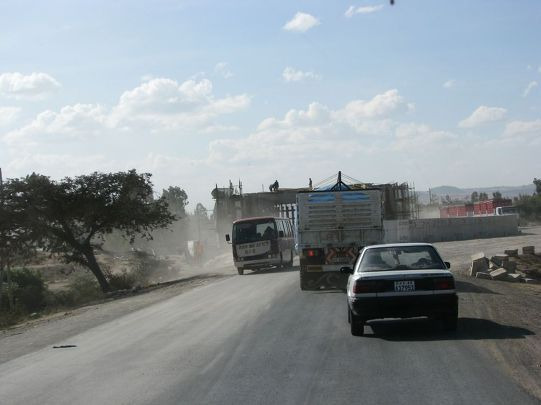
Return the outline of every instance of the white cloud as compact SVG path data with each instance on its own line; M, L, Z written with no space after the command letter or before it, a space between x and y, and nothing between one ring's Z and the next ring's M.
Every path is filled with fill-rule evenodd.
M170 130L178 128L203 128L208 125L214 125L210 122L217 116L233 113L244 109L250 105L250 97L245 94L216 98L213 94L212 82L208 79L190 80L180 83L174 80L165 78L158 78L142 84L134 89L124 92L121 96L118 104L113 110L111 117L114 126L135 126L142 125L157 130Z
M350 18L356 14L369 14L380 11L382 10L384 6L382 5L373 5L369 6L358 6L360 7L351 6L347 9L344 15L348 18Z
M456 80L452 79L448 80L443 83L443 87L447 89L449 89L455 87L456 83Z
M513 121L507 124L504 132L504 136L534 135L541 137L541 118L533 121Z
M314 127L328 124L331 117L331 111L325 106L316 102L312 102L306 111L293 109L288 111L282 120L274 118L267 118L262 121L257 128L260 131L272 129L284 129L298 127Z
M314 27L320 24L320 21L315 17L307 13L297 12L294 17L283 26L283 29L288 31L305 32Z
M454 133L416 122L402 122L403 114L412 108L409 100L394 88L369 98L352 100L334 108L314 101L303 108L293 109L276 116L263 119L253 131L243 134L242 129L231 126L232 122L218 120L225 114L245 108L244 102L235 103L244 96L216 97L211 82L201 78L178 83L169 79L153 79L123 93L117 105L109 108L94 104L78 104L39 114L30 124L8 134L4 141L14 141L1 151L10 176L24 175L34 170L57 178L96 170L107 171L126 170L130 168L154 173L153 181L157 189L171 185L179 185L186 189L192 202L211 203L210 191L201 185L227 184L228 179L241 179L247 192L260 190L262 182L265 187L277 178L285 188L308 184L308 176L316 182L339 170L365 181L374 182L414 180L417 184L441 184L471 178L471 172L480 173L471 182L489 182L493 180L493 171L474 171L480 163L490 168L491 162L511 158L509 169L500 180L515 182L534 173L538 165L538 149L534 146L541 129L541 120L526 122L514 121L506 127L505 136L488 141L472 132L466 143ZM236 131L231 134L222 133L219 139L213 138L208 145L208 154L197 155L192 149L159 145L149 133L166 131L174 127L173 134L197 136L205 132ZM179 115L183 115L188 129L175 123ZM34 142L35 148L24 148L23 141ZM284 172L283 167L296 167L301 169ZM479 156L479 149L487 152Z
M2 139L9 145L18 145L28 147L35 146L41 142L58 141L71 138L85 139L99 135L107 136L119 131L133 133L160 133L173 131L177 134L192 131L205 133L231 130L231 126L220 125L215 119L220 116L233 113L244 109L250 105L250 97L244 94L229 96L218 98L214 96L212 84L208 79L196 80L189 80L179 83L171 79L160 78L151 80L123 93L117 105L110 109L94 104L78 104L65 106L57 112L48 110L38 114L34 120L25 126L8 132Z
M390 118L400 110L407 111L408 104L397 90L390 90L367 100L353 100L340 109L332 110L326 106L316 102L311 103L306 110L291 109L281 118L270 117L261 121L255 132L244 138L220 139L211 142L209 160L211 164L229 164L248 167L257 165L258 171L279 167L289 161L293 161L297 158L302 160L310 158L315 168L319 165L324 165L325 160L348 156L354 157L356 153L363 154L372 152L375 146L386 140L385 136L392 136L392 128L397 124ZM381 135L381 137L367 136L365 135Z
M507 112L506 108L494 107L480 106L467 118L459 122L459 127L464 128L474 128L486 123L503 120Z
M9 125L10 124L16 119L21 110L20 108L16 107L0 107L0 127Z
M61 87L60 83L51 76L45 73L37 73L35 72L28 75L24 75L18 72L0 74L0 95L12 98L21 99L39 99L56 90Z
M412 108L412 106L408 105L399 93L397 89L392 89L380 94L367 101L363 100L354 100L348 103L340 113L344 115L349 120L372 118L379 118L387 115L395 111L400 108Z
M524 91L523 93L523 97L527 97L530 93L532 90L538 86L538 82L536 81L531 81L527 86Z
M283 79L287 82L292 82L308 80L317 80L321 79L321 76L311 71L306 71L296 70L291 67L286 67L282 74Z
M214 68L214 72L219 75L226 79L228 79L234 76L229 67L228 63L224 62L220 62L216 64Z
M6 167L7 171L13 173L28 173L32 172L43 173L56 178L74 175L78 175L82 173L89 173L95 171L122 170L116 163L99 154L86 154L80 155L66 154L32 153L24 152L17 155L16 158L9 162Z
M96 136L104 132L104 128L106 128L107 117L105 109L102 106L89 104L76 104L63 107L59 112L48 110L41 113L29 124L18 129L8 132L3 139L8 145L29 146L37 145L41 142L57 141L63 138L87 138L90 136Z
M231 137L214 140L210 143L208 163L224 179L241 177L246 190L261 189L261 182L266 186L277 177L284 187L297 187L308 182L308 176L316 181L340 170L362 180L375 182L435 179L438 183L442 175L441 168L453 162L467 150L463 142L457 142L458 136L450 132L433 128L428 125L415 123L400 123L399 112L408 112L409 102L395 90L389 90L366 100L353 100L334 110L318 102L311 103L304 109L292 109L280 117L270 117L263 120L254 132L245 137ZM284 173L283 167L297 167L301 169ZM441 154L442 148L452 153Z
M314 133L325 133L330 134L335 133L338 128L342 129L346 128L348 132L359 134L381 134L389 131L393 125L391 118L395 113L408 111L411 107L399 93L396 88L377 95L369 100L353 100L347 103L343 108L332 110L326 106L316 102L311 103L306 111L293 109L287 112L282 120L273 117L265 119L258 126L257 131L293 129L297 132L309 130Z

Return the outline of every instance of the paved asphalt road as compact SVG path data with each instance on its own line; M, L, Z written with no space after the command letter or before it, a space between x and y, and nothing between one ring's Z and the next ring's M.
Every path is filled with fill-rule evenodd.
M492 337L484 335L483 320L461 319L456 337L440 331L438 325L422 320L374 322L367 330L367 337L350 336L347 322L345 296L338 292L301 292L298 286L298 271L285 271L232 277L198 288L96 327L57 344L77 346L70 348L44 348L0 365L0 404L131 404L140 403L173 404L337 404L520 404L537 403L498 369L494 360L479 350L474 341Z

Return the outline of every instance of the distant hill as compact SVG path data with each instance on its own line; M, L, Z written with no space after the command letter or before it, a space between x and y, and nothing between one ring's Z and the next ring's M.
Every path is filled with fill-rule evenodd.
M444 197L448 194L451 199L469 200L470 196L474 191L487 193L491 198L493 192L499 191L504 198L512 198L523 194L532 195L535 191L535 187L532 183L528 185L514 186L500 186L471 188L460 188L453 186L447 186L447 185L435 187L430 189L431 193L440 197ZM422 203L429 203L429 191L418 191L419 201Z

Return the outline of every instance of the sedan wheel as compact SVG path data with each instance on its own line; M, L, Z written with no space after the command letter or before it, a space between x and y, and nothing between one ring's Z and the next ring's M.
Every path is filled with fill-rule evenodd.
M365 322L363 319L356 316L350 310L349 312L350 322L350 326L351 334L354 336L363 336L364 334L364 328Z

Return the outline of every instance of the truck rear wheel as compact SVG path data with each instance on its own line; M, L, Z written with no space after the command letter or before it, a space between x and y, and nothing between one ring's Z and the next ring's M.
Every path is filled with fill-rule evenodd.
M238 269L238 274L241 275L245 274L244 273L244 269L242 268L238 268L237 271Z
M300 276L300 287L302 291L308 290L307 285L306 276L301 266L300 272L299 270Z

